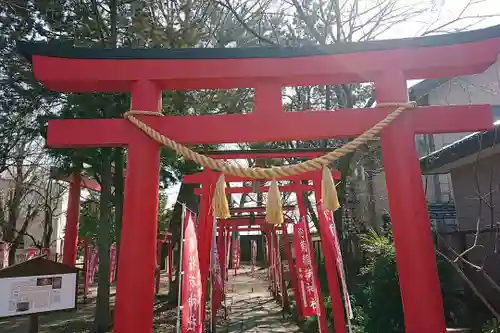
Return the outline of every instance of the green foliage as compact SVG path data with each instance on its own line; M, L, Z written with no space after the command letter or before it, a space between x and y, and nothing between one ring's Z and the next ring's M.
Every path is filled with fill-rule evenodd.
M167 196L164 192L160 192L159 198L158 215L158 232L162 232L168 230L171 217L172 216L173 210L168 208Z
M404 332L404 322L395 254L391 230L386 226L380 234L371 228L360 237L363 249L367 257L366 263L361 269L361 283L354 289L355 299L355 323L360 332L369 333L387 332L397 333ZM449 264L438 258L437 263L441 284L445 314L448 325L454 327L464 326L468 319L465 305L458 290L457 281Z
M87 238L91 242L95 244L99 235L101 231L100 226L100 213L99 206L98 202L93 199L82 202L81 206L79 226L79 238ZM111 224L111 243L115 242L116 240L115 224ZM113 206L110 211L111 220L113 221L115 216L115 211Z
M87 201L81 204L80 218L79 227L79 238L86 238L95 241L96 237L98 233L99 217L99 211L98 206L95 202Z
M483 327L482 330L483 333L500 333L500 321L494 318L486 322Z
M358 308L358 313L362 311L363 315L355 318L357 326L362 327L364 333L377 333L381 332L390 333L398 333L404 331L404 324L402 307L393 245L389 238L383 235L379 235L375 230L370 229L367 233L361 236L362 246L368 256L366 265L362 267L361 274L364 282L360 284L355 292L355 297Z

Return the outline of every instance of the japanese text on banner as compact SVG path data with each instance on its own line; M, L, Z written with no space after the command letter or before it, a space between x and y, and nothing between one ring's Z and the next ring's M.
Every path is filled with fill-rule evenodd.
M184 227L185 233L183 252L182 268L184 275L182 282L182 333L189 333L187 332L200 333L204 330L201 321L201 276L199 266L199 262L197 244L197 238L192 213L186 211L185 223Z
M303 302L302 306L303 310L303 315L306 317L318 314L318 297L314 282L313 270L310 247L308 241L306 231L305 222L302 218L301 221L294 225L294 247L296 255L298 279Z

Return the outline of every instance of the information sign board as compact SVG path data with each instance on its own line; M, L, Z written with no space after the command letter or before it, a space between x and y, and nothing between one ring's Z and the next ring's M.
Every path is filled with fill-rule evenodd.
M64 310L73 309L76 307L76 285L77 277L75 272L71 274L49 275L22 277L0 278L0 317L6 317Z
M51 261L42 257L38 257L0 270L0 317L9 317L36 314L66 310L72 310L76 309L78 277L78 269L74 267Z

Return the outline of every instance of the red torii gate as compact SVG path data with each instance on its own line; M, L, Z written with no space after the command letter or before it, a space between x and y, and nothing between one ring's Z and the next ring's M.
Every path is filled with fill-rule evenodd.
M78 229L80 214L80 209L81 189L83 188L99 192L101 191L101 186L94 180L78 173L74 173L67 175L61 173L59 169L52 167L50 173L51 178L69 183L68 200L63 248L63 263L65 264L74 266L76 264L76 260L78 244Z
M322 242L323 251L329 260L327 264L328 282L333 308L335 324L339 333L345 332L345 323L343 305L335 265L335 253L332 253L330 245ZM305 191L316 190L316 197L320 199L321 189L315 180L320 178L320 172L308 172L300 175L280 178L294 181L294 184L279 186L281 192L296 192L297 200L301 217L307 218L307 213L303 198L301 194ZM211 196L204 196L203 189L210 189L218 174L206 168L204 171L182 177L184 183L197 183L202 184L202 189L195 189L195 193L201 195L201 205L200 216L207 214L202 210L209 206ZM319 155L319 152L256 153L251 151L234 154L226 154L222 155L225 159L244 158L275 158L300 157L313 158ZM246 193L267 191L269 188L260 184L256 190L253 186L229 187L225 189L226 194L235 193ZM321 324L320 328L321 332L326 332L327 325L321 289L317 280L316 285L320 302L319 307ZM202 281L208 281L209 263L206 252L202 250L200 254L200 263L206 263L205 267L200 265ZM238 224L241 219L246 224L250 217L238 217L225 220L228 222L218 221L219 227L228 224ZM244 177L228 176L225 181L232 182L244 182L252 179ZM292 284L296 298L300 301L301 297L298 288L298 281L292 276ZM209 248L206 238L199 238L200 248ZM340 173L336 170L332 170L332 179L340 179ZM203 283L202 294L206 299L207 284ZM204 223L205 228L213 226L208 218ZM304 184L300 182L313 179L313 185ZM267 232L268 239L275 238L274 234ZM296 271L292 260L291 265L291 271ZM275 250L270 246L269 253ZM226 250L223 246L222 251L225 255ZM293 251L289 249L290 259ZM287 234L286 226L282 231ZM299 318L302 316L299 306ZM219 158L218 154L212 158ZM207 233L200 232L201 236ZM316 263L312 263L315 268Z
M19 51L33 63L35 77L49 89L73 92L131 92L131 110L161 111L161 90L255 88L254 112L247 114L153 117L137 116L152 128L185 145L321 139L355 137L386 117L389 108L304 112L283 112L281 86L328 85L343 83L375 82L377 102L408 102L406 80L460 76L483 71L496 61L500 42L500 26L471 32L398 40L375 41L306 48L190 49L98 49L72 48L44 43L17 43ZM382 132L382 145L399 276L407 333L445 333L441 293L428 214L422 185L414 135L453 132L470 132L489 129L493 126L490 105L468 105L464 106L428 106L407 112ZM156 227L159 180L160 147L125 119L67 119L49 121L47 145L56 148L127 146L128 150L120 265L120 277L117 287L114 333L152 332L154 289L154 274L156 262ZM133 245L138 242L143 245L142 251L133 251ZM205 235L210 235L211 226L203 229Z
M258 219L265 215L260 216L256 215L253 216L249 215L238 215L234 216L234 214L248 213L250 214L261 213L265 213L266 207L235 207L230 209L230 211L233 216L232 218L225 220L218 220L218 233L219 237L225 233L225 225L229 222L233 226L246 226L250 225L259 227L264 224L266 229L272 226L269 224ZM227 249L225 241L221 238L221 244L220 248L221 250L219 253L220 258L225 258ZM288 205L283 207L284 213L293 211L297 208L292 205ZM225 259L221 260L221 264L223 275L223 279L226 279L225 273L226 264ZM253 228L244 231L258 231L263 229L262 228ZM284 223L282 227L286 226L288 222L289 224L288 218L284 218ZM242 231L244 230L239 229L238 231ZM290 249L290 255L291 253L291 247ZM228 189L226 187L226 192ZM285 230L286 233L286 227Z
M267 245L270 248L269 252L279 256L278 252L272 252L274 251L278 251L277 244L276 232L285 230L286 235L286 226L291 223L293 223L293 220L286 218L281 226L272 225L265 221L265 215L253 216L244 216L233 217L223 220L218 220L219 234L222 246L222 258L225 258L226 252L230 250L226 247L225 238L226 232L245 231L259 231L265 234L269 237L273 237L274 241L273 246ZM292 281L295 298L300 300L300 294L297 288L297 283L295 279L293 260L289 241L285 246L288 261L293 263L290 266L290 276ZM277 293L272 293L276 300L282 301L284 306L288 307L288 297L285 287L282 264L279 268L281 272L280 281L282 292L281 299L278 299ZM225 261L222 265L222 271L224 271L224 275L227 274L227 269ZM273 276L271 283L276 283L277 277ZM275 288L273 284L273 292Z
M266 209L266 207L232 207L234 208L230 208L230 212L234 217L234 214L249 213L265 213ZM287 206L283 206L283 212L285 213L290 211L294 211L297 207L293 205L285 205ZM195 193L199 193L198 189L195 189ZM226 188L226 192L230 189Z
M83 188L99 192L101 191L101 185L95 180L77 173L63 174L58 168L52 167L50 171L51 178L69 183L68 198L68 203L66 217L66 225L64 237L63 263L74 266L76 263L76 259L79 241L78 240L78 232L80 213L81 189ZM167 247L168 277L170 283L172 283L172 268L173 264L171 234L167 232L158 234L158 247L161 247L161 244L166 243ZM160 273L159 268L156 274L155 290L158 294L160 281ZM157 261L160 266L161 255L161 251L159 251Z
M169 286L169 289L172 283L173 273L173 259L172 254L173 256L172 241L172 234L166 231L158 233L157 246L157 266L156 273L155 290L156 295L159 293L160 285L161 262L162 254L162 245L167 243L167 251L166 255Z
M182 182L188 184L196 183L202 185L201 189L195 189L195 194L201 195L201 200L199 216L200 222L200 235L209 235L212 231L212 213L210 207L215 181L220 174L208 169L204 169L204 171L184 176ZM261 158L288 158L292 157L299 158L313 158L321 155L321 152L287 152L257 153L249 151L232 154L211 155L212 158L236 159ZM199 241L200 266L202 279L204 281L203 294L206 294L209 269L209 256L211 243L209 237L201 237ZM302 184L280 185L279 187L282 192L293 192L300 193L314 189L314 185ZM317 172L308 172L298 175L278 178L281 180L288 180L298 182L304 180L311 180L317 178ZM241 187L229 187L225 190L227 194L234 193L252 193L255 189L252 187L245 186ZM227 183L251 181L251 178L228 175L225 179ZM332 170L332 177L335 179L340 179L340 173L336 170ZM268 191L268 187L259 185L259 192Z

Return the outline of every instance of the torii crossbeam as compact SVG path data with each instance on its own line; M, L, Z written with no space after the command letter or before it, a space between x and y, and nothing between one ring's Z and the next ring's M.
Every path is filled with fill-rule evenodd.
M496 61L500 43L500 26L476 31L409 39L341 44L326 47L286 48L179 49L100 49L70 48L52 44L18 43L19 51L32 61L35 77L51 90L75 92L130 92L132 110L160 111L162 90L255 88L254 112L247 114L153 117L137 116L143 121L166 136L183 144L204 144L326 139L355 137L385 117L389 108L330 110L307 112L283 112L281 89L285 86L316 85L347 83L375 82L377 102L407 102L407 80L459 76L483 71ZM414 134L482 131L492 128L490 105L422 107L405 113L382 132L382 146L400 283L407 333L445 333L440 285L436 267L434 248L422 185ZM156 262L156 228L159 181L160 147L125 119L71 119L49 121L47 144L54 148L128 146L122 233L119 263L120 276L117 286L114 333L152 333L154 289L154 274ZM133 250L136 243L142 244L142 251Z

